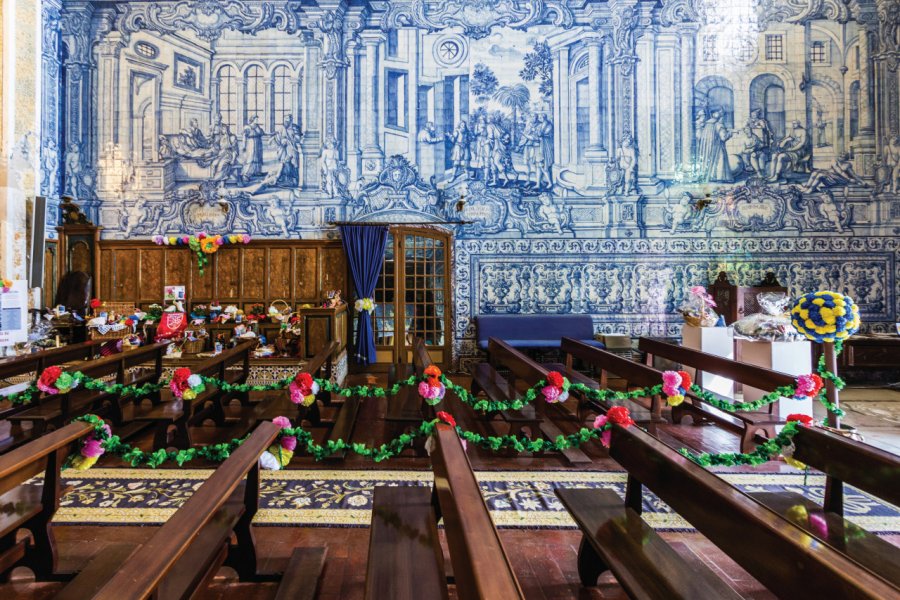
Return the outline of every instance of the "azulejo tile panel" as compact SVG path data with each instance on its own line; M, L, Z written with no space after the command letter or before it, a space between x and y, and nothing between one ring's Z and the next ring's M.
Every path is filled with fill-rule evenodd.
M140 1L42 0L41 192L55 202L64 194L75 196L109 238L131 238L204 229L276 237L319 237L333 220L418 222L448 219L457 238L457 339L462 348L470 337L471 317L480 312L590 312L603 330L674 332L677 324L669 317L683 286L701 282L724 261L741 283L753 283L764 270L772 270L796 292L830 285L857 296L870 327L882 330L898 318L894 237L900 233L900 97L897 0L758 0L564 1L554 0L356 2L261 0Z

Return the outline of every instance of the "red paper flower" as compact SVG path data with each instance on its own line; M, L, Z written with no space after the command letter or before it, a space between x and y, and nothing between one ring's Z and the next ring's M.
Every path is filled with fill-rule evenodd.
M96 298L95 298L90 301L90 308L93 309L97 309L103 307L103 303L100 299Z
M38 383L39 389L52 388L59 377L62 373L62 368L58 366L52 366L45 369L40 376Z
M440 377L442 373L439 367L435 365L430 365L424 369L424 375L431 377L436 378Z
M312 376L308 373L304 372L299 372L294 379L294 383L302 390L307 391L311 389L313 384L313 380Z
M546 380L549 385L560 388L563 386L564 380L563 376L558 372L554 371L550 371L547 375Z
M678 371L678 372L682 379L681 386L685 391L689 390L692 384L691 376L687 372L683 371Z
M457 423L452 415L444 411L440 411L436 413L438 419L452 427L456 427Z
M607 416L609 421L620 425L626 427L634 424L634 420L630 416L628 409L623 406L613 406L607 412Z
M813 419L811 416L804 414L796 413L794 414L790 414L786 417L787 422L797 422L805 426L811 426L813 423Z
M183 391L189 387L187 380L192 374L191 370L186 367L182 367L175 370L170 383L170 387L174 390L176 388Z

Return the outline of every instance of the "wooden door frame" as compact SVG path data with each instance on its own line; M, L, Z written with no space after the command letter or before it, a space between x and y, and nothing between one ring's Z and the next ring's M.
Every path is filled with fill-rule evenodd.
M446 228L414 223L401 225L392 225L389 230L393 240L394 260L394 333L392 346L382 346L382 352L386 347L391 347L391 361L386 363L378 363L352 369L356 371L383 372L395 364L405 364L409 362L406 350L405 315L406 309L405 294L406 290L405 235L417 235L443 240L445 253L444 294L444 317L442 322L444 339L441 359L434 361L446 369L452 364L453 352L454 299L452 294L454 275L453 271L454 247L455 238L452 231Z

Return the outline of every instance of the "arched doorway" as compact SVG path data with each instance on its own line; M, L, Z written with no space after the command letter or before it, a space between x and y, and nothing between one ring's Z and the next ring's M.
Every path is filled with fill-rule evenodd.
M780 140L785 136L786 130L785 95L785 87L781 78L773 74L762 74L753 79L750 85L749 94L750 111L758 110L768 123L776 141Z
M722 123L729 129L734 129L734 95L732 83L722 76L710 76L702 79L696 84L694 94L694 106L695 114L702 111L703 118L708 116L711 111L719 109L722 113Z
M449 232L429 228L410 226L393 226L390 231L381 273L375 289L375 310L373 326L377 355L377 364L382 365L411 363L414 342L417 337L423 337L434 362L448 366L451 360L452 304L450 283L452 236Z

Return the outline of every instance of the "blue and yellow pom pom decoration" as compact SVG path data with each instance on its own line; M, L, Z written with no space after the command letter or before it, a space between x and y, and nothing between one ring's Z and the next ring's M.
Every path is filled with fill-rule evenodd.
M843 341L859 330L860 321L859 310L855 303L850 297L831 291L820 291L802 296L796 300L791 311L792 325L809 340L821 343Z

